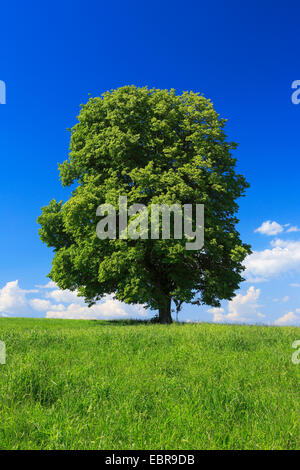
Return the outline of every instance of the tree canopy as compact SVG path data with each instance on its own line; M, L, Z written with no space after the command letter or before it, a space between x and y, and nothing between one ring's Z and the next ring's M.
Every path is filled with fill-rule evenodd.
M53 199L38 218L41 240L54 249L53 265L49 277L62 289L76 290L90 306L106 294L112 294L121 302L142 304L152 310L158 310L160 323L172 322L171 301L179 309L183 302L219 306L222 299L231 299L242 280L243 260L250 251L249 245L243 243L236 228L238 207L237 199L244 194L248 184L243 176L236 173L236 159L231 155L237 144L228 141L224 129L226 121L217 114L211 101L196 92L185 92L179 95L173 90L149 89L145 87L126 86L105 93L100 97L91 98L81 108L77 123L71 130L69 159L59 165L60 178L63 186L75 185L70 198L64 203ZM148 206L152 204L205 204L205 245L199 250L186 250L186 239L130 239L99 239L95 231L100 218L96 214L97 207L104 202L118 207L119 195L128 197L128 204L142 203Z

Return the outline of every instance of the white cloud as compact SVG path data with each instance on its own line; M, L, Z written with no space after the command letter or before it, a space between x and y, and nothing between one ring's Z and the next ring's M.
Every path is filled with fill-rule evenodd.
M213 307L207 310L208 312L213 314L213 321L216 322L220 322L224 321L225 315L224 316L225 311L224 308Z
M143 306L135 305L128 305L112 298L112 296L105 296L100 302L89 308L82 297L78 297L75 292L59 289L52 282L38 288L43 290L41 291L35 289L29 290L21 289L17 280L7 283L0 291L0 316L18 315L19 316L35 316L36 312L45 312L47 318L80 318L84 319L99 318L107 319L120 318L143 318L148 316L148 313ZM35 294L39 293L40 297L29 298L28 294ZM44 289L52 289L50 292Z
M36 298L30 300L29 303L32 307L35 310L39 311L48 310L51 306L51 302L48 300Z
M297 226L293 226L286 230L287 233L294 232L298 232L300 231L300 227L299 229Z
M68 303L72 303L76 304L85 305L84 299L82 297L78 297L76 291L65 290L61 290L57 288L56 289L46 293L45 297L53 300L57 302Z
M147 316L147 312L143 307L134 305L130 306L112 298L113 297L108 295L103 298L103 300L92 306L88 307L83 298L77 296L77 291L63 290L59 289L56 285L52 286L56 288L45 293L46 300L33 299L33 304L37 309L46 311L46 318L53 318L76 319L112 319L116 318L143 317Z
M213 320L215 322L234 322L240 323L253 322L257 321L261 318L266 317L257 309L261 307L257 302L260 295L260 289L255 289L254 286L251 286L245 295L237 294L232 300L228 302L228 311L226 314L224 308L212 308L207 311L214 315Z
M293 287L300 287L300 284L298 283L291 283L290 286Z
M274 324L280 326L282 326L287 325L285 326L292 325L300 325L300 317L293 312L288 312L281 317L276 320L275 320Z
M21 289L19 286L18 279L7 283L4 287L0 289L0 312L8 314L23 314L27 307L27 300L26 295L29 293L34 293L38 290L29 290Z
M214 314L224 313L225 312L224 308L220 307L213 307L209 309L208 308L207 312Z
M286 224L282 225L274 221L272 223L269 219L268 221L263 222L261 226L254 230L254 232L257 232L265 235L272 236L276 235L285 231L285 233L292 233L299 232L300 228L297 226L291 226L290 224Z
M72 303L59 312L52 309L46 312L46 318L79 319L103 319L126 318L131 318L146 317L147 313L143 306L131 305L129 306L119 301L114 299L110 296L106 296L102 302L89 307L85 304L81 305L78 303Z
M262 223L263 224L254 231L262 234L270 236L275 235L284 231L283 227L281 225L274 221L272 223L270 220Z
M285 241L280 239L276 239L270 243L273 248L260 251L253 251L253 253L246 258L245 263L246 269L245 273L249 283L254 278L259 278L265 280L269 278L291 270L300 271L300 241Z
M58 305L52 305L46 310L46 318L84 319L100 319L129 318L147 317L147 312L143 307L136 305L128 305L112 298L112 296L107 295L101 301L90 307L85 303L83 297L78 297L76 291L73 291L56 289L49 292L46 292L45 297L59 303Z
M51 280L47 284L43 285L36 285L35 287L39 288L40 289L52 289L57 288L57 287L56 283Z
M37 298L35 298L30 300L29 299L29 303L34 310L41 311L55 310L56 311L63 311L66 307L62 304L52 304L49 300Z
M241 321L245 321L250 318L255 318L259 312L256 310L261 306L256 303L260 295L260 289L255 289L254 286L251 286L245 295L239 294L231 300L228 304L228 312L229 310L228 318L233 319Z

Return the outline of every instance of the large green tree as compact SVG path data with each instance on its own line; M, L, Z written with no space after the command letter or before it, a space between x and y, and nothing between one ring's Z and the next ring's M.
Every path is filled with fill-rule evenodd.
M106 294L112 294L121 301L146 305L150 309L159 311L159 322L172 323L171 303L179 310L183 302L219 306L222 299L231 299L242 280L243 261L251 248L242 242L236 228L237 198L243 195L248 185L244 177L235 172L236 159L230 153L237 145L228 141L224 131L225 121L215 112L212 102L197 93L187 92L178 95L173 91L126 86L105 93L100 97L92 98L81 108L77 123L71 130L69 159L59 165L60 177L63 186L75 185L70 198L65 203L52 200L39 217L41 240L54 249L53 265L49 276L62 289L76 290L90 306ZM109 203L118 208L119 196L128 196L128 204L205 204L205 244L200 250L186 250L186 239L119 239L99 240L95 230L99 219L95 211L100 204Z

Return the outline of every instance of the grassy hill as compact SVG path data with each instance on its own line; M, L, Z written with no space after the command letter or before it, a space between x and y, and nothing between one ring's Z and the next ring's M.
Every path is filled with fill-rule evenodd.
M295 449L300 447L300 432L299 423L300 411L299 388L300 366L292 363L292 342L300 338L300 328L284 327L234 326L203 324L148 325L136 322L119 322L2 318L0 322L0 340L5 340L7 351L7 364L0 366L0 449L7 449L274 449Z

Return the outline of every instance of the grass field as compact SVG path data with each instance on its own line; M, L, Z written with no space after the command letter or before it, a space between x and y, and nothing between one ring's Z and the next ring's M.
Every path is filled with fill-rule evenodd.
M2 318L0 322L0 340L6 341L7 363L0 366L0 449L173 449L300 449L300 411L299 388L300 366L292 363L292 342L300 338L300 329L291 327L232 326L205 324L174 324L170 326L150 325L134 322L119 322Z

